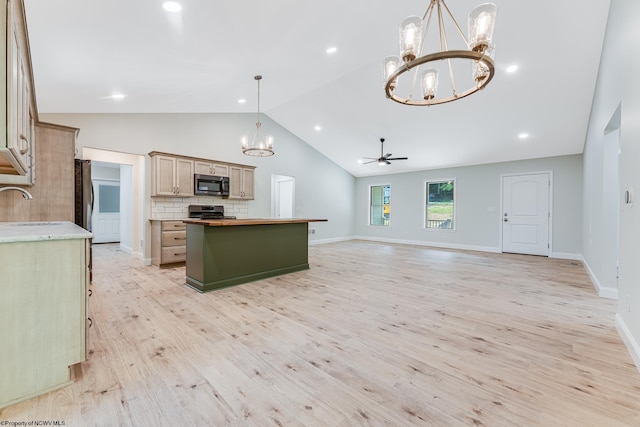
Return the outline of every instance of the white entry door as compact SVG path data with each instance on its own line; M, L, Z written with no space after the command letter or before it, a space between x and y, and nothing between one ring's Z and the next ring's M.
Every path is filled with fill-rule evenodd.
M94 191L95 195L94 202L94 207L92 223L93 243L101 243L120 242L120 183L116 181L97 180L93 180Z
M550 173L545 173L526 175L504 176L502 185L503 191L502 221L503 229L502 252L549 256L549 236L550 208L549 198L550 190Z
M290 176L272 175L272 216L275 218L294 218L295 181L295 178Z

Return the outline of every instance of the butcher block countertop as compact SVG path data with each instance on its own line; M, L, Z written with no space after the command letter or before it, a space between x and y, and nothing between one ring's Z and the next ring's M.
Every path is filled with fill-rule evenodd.
M278 218L266 219L192 219L184 220L182 221L188 224L197 224L215 227L234 226L259 225L284 224L306 223L313 222L325 222L329 220L325 219L316 219L294 218L282 219Z

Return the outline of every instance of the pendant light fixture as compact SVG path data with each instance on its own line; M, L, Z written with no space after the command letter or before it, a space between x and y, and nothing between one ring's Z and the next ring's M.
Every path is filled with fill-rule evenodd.
M492 41L497 8L493 3L481 4L471 11L468 18L468 37L466 37L450 11L444 0L429 0L429 4L422 18L418 16L409 16L400 25L400 56L389 56L384 60L383 68L386 98L405 105L428 106L454 101L472 94L484 88L491 80L495 73L494 59L495 47ZM450 49L446 33L447 26L445 20L448 15L450 20L449 28L457 31L461 38L464 49ZM424 54L428 39L430 25L435 18L437 29L437 38L433 43L437 50L433 53ZM440 96L437 88L444 80L451 86L451 92ZM464 84L463 89L457 90L456 79ZM441 74L438 66L444 69ZM462 74L457 70L463 67Z
M254 77L258 84L258 109L256 127L252 140L250 140L248 135L242 136L242 150L244 154L252 156L266 157L274 154L273 146L274 138L272 135L263 136L261 127L260 116L260 81L262 78L261 74Z

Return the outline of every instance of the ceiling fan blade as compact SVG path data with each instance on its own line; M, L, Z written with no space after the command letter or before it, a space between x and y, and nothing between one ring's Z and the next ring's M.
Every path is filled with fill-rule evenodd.
M381 157L376 159L368 157L363 157L363 159L370 160L361 164L367 164L376 162L380 165L384 166L385 165L391 165L390 161L395 160L407 160L409 157L399 157L393 158L391 153L384 154L384 138L380 138L381 146Z

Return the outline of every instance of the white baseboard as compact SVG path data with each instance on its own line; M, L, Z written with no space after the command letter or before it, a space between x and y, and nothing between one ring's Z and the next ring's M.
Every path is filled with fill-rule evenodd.
M584 261L582 254L567 253L557 252L553 252L550 254L550 258L564 259L571 260Z
M123 252L132 256L133 257L142 261L144 265L151 265L151 261L150 259L146 260L141 252L135 252L129 247L120 243L119 249L123 251Z
M501 252L500 248L494 247L455 244L436 242L430 242L399 239L391 239L374 237L364 236L357 236L353 239L382 242L385 243L392 243L414 245L448 249L465 250L485 252L495 253L499 253Z
M640 346L629 330L625 323L620 314L616 314L616 327L618 332L626 346L637 368L640 372Z
M600 283L598 279L591 269L587 261L581 256L581 260L599 296L604 298L613 299L618 299L618 289L616 288L604 286Z
M309 246L323 244L340 242L345 241L354 240L354 237L348 236L350 237L344 237L325 239L319 239L309 240L308 243Z

